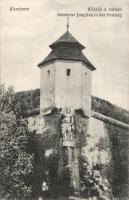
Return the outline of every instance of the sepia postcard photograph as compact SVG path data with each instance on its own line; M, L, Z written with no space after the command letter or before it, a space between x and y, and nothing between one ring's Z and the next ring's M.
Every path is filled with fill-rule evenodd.
M129 200L129 0L70 0L1 0L0 3L0 200Z

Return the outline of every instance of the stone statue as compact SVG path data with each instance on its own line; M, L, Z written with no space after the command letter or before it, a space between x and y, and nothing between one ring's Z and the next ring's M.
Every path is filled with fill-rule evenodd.
M74 122L73 116L70 109L68 108L66 108L62 113L63 116L61 128L62 131L63 141L72 141L73 139L73 133L72 133L74 129L73 121Z

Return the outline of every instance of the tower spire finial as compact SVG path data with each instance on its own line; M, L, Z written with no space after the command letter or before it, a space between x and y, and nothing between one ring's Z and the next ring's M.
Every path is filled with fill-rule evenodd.
M67 31L69 31L69 14L67 17Z

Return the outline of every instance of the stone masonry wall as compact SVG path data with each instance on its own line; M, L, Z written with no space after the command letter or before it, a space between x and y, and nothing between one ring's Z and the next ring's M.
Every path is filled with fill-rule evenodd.
M89 119L83 115L84 114L76 110L74 117L75 134L78 152L79 165L80 177L80 185L81 195L91 199L95 198L98 199L102 198L108 200L114 199L123 200L127 200L129 196L128 192L129 180L128 178L129 176L128 166L129 162L129 131L128 126L121 124L118 120L116 124L112 120L106 119L101 116L98 117L94 116ZM53 191L56 189L56 181L58 173L59 156L59 152L61 128L61 116L60 112L56 112L45 116L41 119L39 115L32 116L28 118L30 128L38 133L37 137L40 138L37 140L38 144L38 149L41 158L39 159L42 163L41 166L43 166L42 175L42 181L48 179L48 183L49 187L51 187Z

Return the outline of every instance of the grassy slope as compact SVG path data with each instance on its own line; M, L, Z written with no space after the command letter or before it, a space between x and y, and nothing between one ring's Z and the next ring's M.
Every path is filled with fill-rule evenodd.
M21 115L26 116L37 114L39 113L40 101L40 90L38 89L34 89L36 90L23 91L15 93L14 102L20 110L21 111ZM96 112L100 113L107 116L118 120L125 123L129 124L129 111L126 110L118 106L114 105L107 101L103 99L101 99L97 97L92 96L92 110Z

